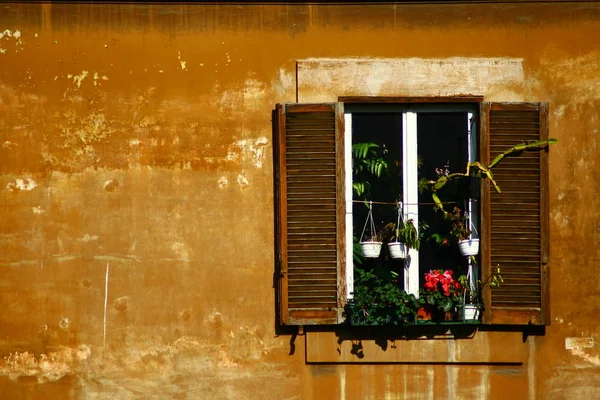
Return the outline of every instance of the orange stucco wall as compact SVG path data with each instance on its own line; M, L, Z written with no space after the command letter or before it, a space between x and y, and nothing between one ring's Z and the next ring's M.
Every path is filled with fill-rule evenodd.
M482 399L567 399L600 397L600 356L598 351L600 287L594 277L600 260L600 186L597 176L600 100L600 9L596 3L431 5L272 5L16 4L0 4L0 392L3 398L215 398ZM370 74L361 69L346 81L339 67L321 71L334 80L307 72L297 81L296 63L323 59L356 60L402 65L409 59L425 72L419 95L474 90L492 101L548 101L550 105L550 135L561 142L551 149L551 323L544 336L530 336L521 342L517 364L477 365L389 364L381 365L307 364L304 336L276 335L274 326L273 183L271 111L275 103L342 95L410 95L417 91L411 73L392 81L374 70ZM452 60L462 72L477 63L511 61L512 68L486 69L482 79L461 86L459 77L440 79L430 60ZM480 332L473 348L447 341L444 351L498 354L515 344L514 336L503 340ZM423 353L435 347L423 340ZM362 78L375 79L362 88Z

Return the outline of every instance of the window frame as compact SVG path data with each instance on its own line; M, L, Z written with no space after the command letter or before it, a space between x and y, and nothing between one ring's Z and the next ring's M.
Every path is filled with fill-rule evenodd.
M418 195L417 146L418 138L417 134L418 126L417 120L419 114L455 112L465 113L470 116L467 128L467 155L468 161L475 161L479 152L479 102L439 102L431 103L425 102L393 103L359 102L358 98L356 103L344 103L345 156L346 236L346 260L352 260L353 250L350 244L353 240L353 226L352 155L351 151L353 131L352 124L352 114L384 113L401 114L403 122L401 135L403 143L403 151L401 155L403 167L403 197L405 201L403 217L405 221L412 219L417 227L420 220L418 203L422 202ZM410 256L405 262L410 263L406 269L408 273L404 276L403 288L406 292L417 295L421 285L419 267L419 252L411 247L409 251ZM347 299L351 299L354 286L354 268L346 268L346 287ZM472 210L473 201L470 201L468 210L476 225L479 223L479 213L473 215ZM480 267L477 262L472 264L476 270ZM475 233L474 238L479 238L479 234ZM471 123L474 117L476 124Z
M488 166L493 155L490 149L490 134L499 129L493 125L500 121L502 112L508 112L509 128L520 130L521 116L529 121L527 127L530 133L534 132L540 140L548 140L548 103L484 103L482 96L458 96L453 97L340 97L337 103L306 104L290 103L277 106L274 135L276 232L276 274L278 278L277 295L279 323L283 325L329 325L343 322L341 315L346 299L345 266L345 235L339 235L339 228L345 230L345 199L343 195L345 191L345 183L343 178L344 162L344 103L452 103L456 102L479 103L479 160ZM287 112L293 110L316 111L326 109L335 115L335 143L336 163L342 163L336 166L336 207L338 232L337 237L337 292L334 306L329 307L325 317L318 312L302 311L290 318L287 300L287 250L286 217L282 211L286 211L286 198L285 140ZM500 309L493 308L490 289L483 292L486 310L483 317L483 324L538 325L550 325L549 290L549 262L548 233L549 227L548 204L548 147L539 151L539 162L539 199L536 204L539 209L539 266L540 278L539 282L540 300L540 307L526 309L519 306ZM490 186L488 180L484 179L481 186L481 271L483 277L488 276L491 270L491 262L492 256Z

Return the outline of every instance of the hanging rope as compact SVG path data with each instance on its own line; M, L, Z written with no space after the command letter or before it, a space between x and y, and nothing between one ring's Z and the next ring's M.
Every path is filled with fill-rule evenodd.
M472 220L468 211L465 211L465 217L468 221L469 226L470 228L468 229L472 229L473 233L474 231L479 237L479 234Z
M372 239L376 238L376 233L373 215L372 209L373 211L373 205L372 207L373 202L369 201L369 209L366 221L365 222L362 233L361 232L360 242L364 242L363 237L364 239L364 234L367 228L367 226L369 226L371 231L370 234L369 240L374 240Z
M397 206L398 202L389 202L373 201L369 201L369 203L383 205L392 205ZM424 202L422 203L404 203L404 205L418 205L416 206L425 205L436 205L439 203L431 202ZM457 202L455 201L450 201L446 202L441 202L438 204L454 204ZM364 200L352 200L353 203L366 203L366 201ZM476 199L472 199L472 201L477 201Z

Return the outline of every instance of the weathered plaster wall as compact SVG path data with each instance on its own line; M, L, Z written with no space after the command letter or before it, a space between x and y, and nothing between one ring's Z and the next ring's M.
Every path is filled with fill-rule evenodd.
M0 4L0 357L0 392L3 398L404 398L476 398L553 399L594 398L600 391L599 323L600 289L592 277L600 258L600 184L594 173L599 154L600 56L596 38L600 29L600 9L595 3L567 4L391 5L363 6L276 5L272 6ZM313 89L320 85L329 97L338 86L359 95L416 95L417 81L438 70L434 87L442 94L456 90L457 71L464 74L465 89L498 101L550 101L552 136L560 139L551 156L551 281L552 323L545 336L529 337L523 345L524 365L306 365L304 338L274 335L271 111L275 103L297 100L296 61L325 59L338 64L316 75L340 78L340 60L386 60L396 66L398 84L386 85L385 68L374 69L363 89L321 82L313 75L298 83L299 94L323 95ZM481 332L474 353L503 352L514 340L493 342ZM438 76L448 67L433 65L432 60L457 63L452 80ZM468 71L469 60L488 66L476 80ZM495 70L486 63L492 59L507 65ZM459 348L449 340L447 351L455 355ZM353 69L354 78L366 72Z

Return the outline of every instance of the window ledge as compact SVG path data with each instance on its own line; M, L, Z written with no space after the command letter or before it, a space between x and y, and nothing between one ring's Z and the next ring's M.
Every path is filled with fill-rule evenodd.
M434 364L445 363L468 364L504 364L521 365L527 360L528 346L521 332L477 332L473 325L471 335L464 336L447 331L451 326L464 325L456 323L430 323L422 328L440 328L430 329L427 336L409 338L394 334L394 329L373 329L369 327L364 329L352 328L338 329L334 331L307 331L305 336L306 346L306 363L430 363Z

